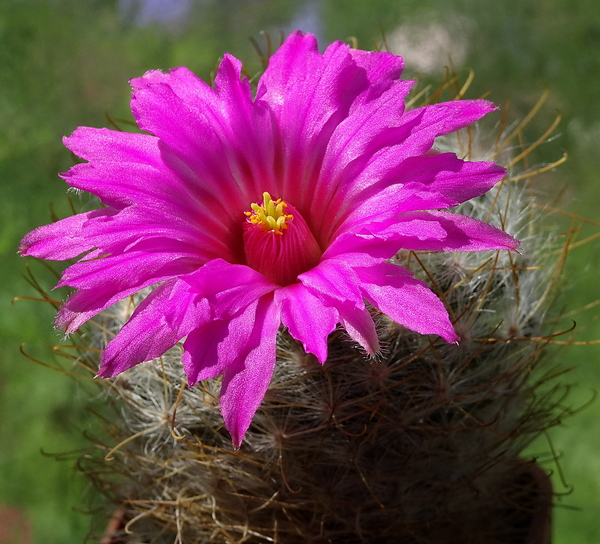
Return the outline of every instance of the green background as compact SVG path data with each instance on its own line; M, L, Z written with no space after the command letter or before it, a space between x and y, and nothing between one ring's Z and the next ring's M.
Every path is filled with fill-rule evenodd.
M490 99L501 105L510 99L513 119L526 114L548 85L551 95L527 134L533 140L549 126L559 108L564 118L553 139L538 149L530 164L553 162L567 150L570 160L557 170L537 179L536 190L553 194L562 189L563 208L594 220L599 219L597 186L600 167L600 4L594 0L441 0L401 1L393 0L304 2L283 0L206 0L194 3L185 17L153 22L147 12L136 11L134 3L94 0L1 0L0 7L0 245L2 266L0 272L0 341L3 348L0 363L0 502L22 508L32 518L36 543L82 542L89 528L90 518L76 510L94 498L86 480L75 472L72 461L59 461L39 453L77 450L87 445L82 432L95 426L88 411L89 395L77 382L31 362L18 352L23 341L27 352L50 362L53 355L48 347L61 339L52 329L52 308L29 300L10 304L16 295L35 295L23 278L26 263L15 254L21 235L50 220L50 202L60 217L70 213L64 185L56 174L69 168L73 159L60 140L78 125L107 126L105 114L128 119L129 79L152 69L185 65L207 79L225 50L247 61L251 72L259 67L248 38L262 40L261 29L276 37L297 27L318 33L322 47L332 40L356 37L361 48L369 49L385 35L391 38L398 35L398 27L424 30L425 42L414 41L418 52L441 27L450 38L447 54L458 55L457 67L472 67L477 75L468 95L474 98L491 90ZM555 544L599 542L600 440L597 423L600 413L597 401L549 432L567 485L559 480L555 463L545 465L555 473L555 488L559 494L555 516ZM596 240L572 251L566 276L566 311L574 311L600 299L598 272L600 248ZM563 365L576 368L562 379L574 385L566 404L575 407L586 404L600 384L599 345L570 348L557 354ZM598 306L576 313L580 341L600 339L600 327L594 319ZM548 441L539 440L531 452L549 452ZM54 280L38 265L35 272L50 286ZM600 231L589 224L579 238ZM566 230L570 224L557 218L557 223ZM441 71L429 78L440 81Z

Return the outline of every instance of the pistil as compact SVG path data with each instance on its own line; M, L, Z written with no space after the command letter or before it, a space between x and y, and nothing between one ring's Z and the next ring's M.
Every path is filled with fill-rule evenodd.
M244 227L244 247L247 265L262 273L272 281L282 286L296 283L298 275L316 266L320 259L322 252L314 236L301 214L292 205L279 198L274 201L269 193L265 191L262 204L251 203L251 211L245 212L246 220Z

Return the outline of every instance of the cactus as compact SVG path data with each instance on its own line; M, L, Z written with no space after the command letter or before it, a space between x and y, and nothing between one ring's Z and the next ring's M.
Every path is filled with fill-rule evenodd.
M533 192L533 177L563 161L534 170L525 170L524 161L534 146L514 146L530 116L524 122L505 130L504 119L494 131L479 125L436 139L435 150L452 152L469 160L495 161L508 169L508 176L491 191L453 210L504 229L521 241L520 254L503 251L432 253L401 251L393 260L427 283L443 302L461 343L448 344L435 335L423 336L399 325L372 306L369 310L376 324L381 351L373 357L360 350L341 327L328 336L328 359L323 365L282 327L277 334L277 363L270 385L239 449L233 446L219 410L220 377L188 387L183 369L181 342L155 360L136 366L113 379L93 381L109 405L110 415L99 416L106 433L92 439L91 451L79 459L79 467L107 498L107 509L116 512L103 542L188 544L210 542L351 543L529 543L537 514L546 514L551 497L534 459L523 458L523 451L531 441L570 412L559 403L566 389L558 382L546 347L559 332L553 306L569 244L546 227ZM99 371L99 355L152 290L147 288L96 315L81 333L77 355L68 355L93 376ZM425 103L437 100L443 91L452 93L457 79L452 74ZM452 97L462 99L466 86ZM417 92L412 105L422 98Z
M546 351L556 326L551 308L566 255L553 231L546 231L532 192L531 177L523 184L518 162L510 166L508 178L488 194L463 204L459 212L488 221L512 233L522 242L519 256L505 252L399 254L395 259L421 276L444 301L461 340L457 346L411 332L373 310L383 350L377 358L364 356L341 329L329 335L329 358L323 366L283 329L278 333L276 371L240 450L233 448L219 412L219 378L187 388L181 364L181 346L174 347L161 358L135 367L105 386L114 414L106 424L111 438L95 441L96 454L80 459L81 469L109 496L122 521L118 542L137 543L269 542L294 543L460 543L529 542L533 512L539 505L540 483L532 461L521 457L524 447L566 414L557 404L565 389L551 380L553 370ZM436 147L465 156L508 164L522 152L509 149L513 133L488 134L497 141L485 150L480 127L476 136L466 130L437 142ZM148 292L142 293L119 303L96 318L86 338L100 351Z

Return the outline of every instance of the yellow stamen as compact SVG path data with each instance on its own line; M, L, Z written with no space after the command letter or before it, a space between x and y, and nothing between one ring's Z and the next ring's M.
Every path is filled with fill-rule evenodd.
M291 214L285 214L284 210L288 205L279 198L274 202L268 192L263 192L263 204L261 205L254 203L251 204L252 211L244 212L250 223L259 225L265 230L270 230L277 234L283 234L282 231L288 228L287 222L291 221L293 217Z

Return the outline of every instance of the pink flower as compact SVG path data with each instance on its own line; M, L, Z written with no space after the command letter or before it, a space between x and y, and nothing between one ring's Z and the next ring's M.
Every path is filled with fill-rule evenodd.
M400 249L432 251L515 249L518 243L510 236L481 221L443 211L489 190L505 173L491 162L465 162L452 154L430 153L436 137L464 128L495 108L484 100L446 102L406 111L403 102L413 83L399 78L403 59L388 53L358 51L338 41L320 55L314 36L294 32L271 59L254 96L237 59L225 54L212 88L183 67L165 74L154 70L133 81L132 113L145 135L80 127L64 143L87 163L76 165L63 176L70 186L97 195L106 207L38 228L23 238L21 254L58 261L84 255L65 271L59 284L77 289L61 308L55 323L69 333L112 304L148 286L158 285L104 350L98 375L111 378L139 363L157 358L185 337L183 362L190 384L223 374L220 408L235 445L239 446L266 392L276 360L276 335L281 325L323 364L327 357L327 336L340 324L369 355L379 350L377 333L366 302L418 334L437 334L450 343L458 340L442 302L406 269L388 262Z

